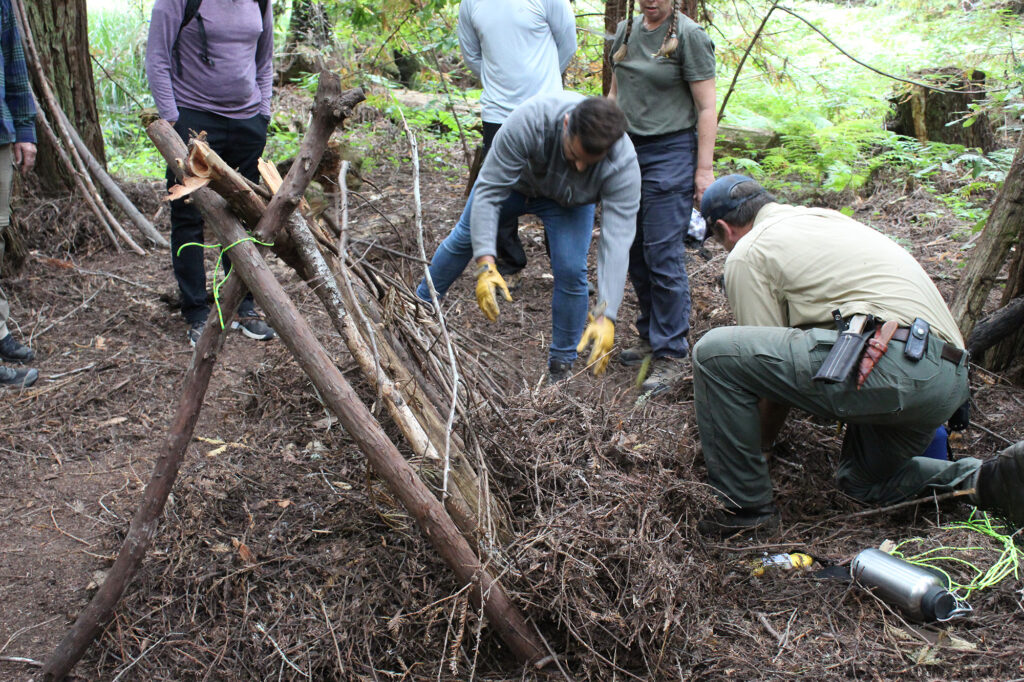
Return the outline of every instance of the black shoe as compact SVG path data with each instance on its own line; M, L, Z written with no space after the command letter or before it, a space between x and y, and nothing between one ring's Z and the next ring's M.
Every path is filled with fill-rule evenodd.
M190 346L194 348L196 345L206 326L206 320L191 323L189 328L186 333Z
M627 366L639 366L652 352L652 348L648 340L641 338L635 345L622 351L618 357L620 364Z
M32 386L38 378L38 371L33 368L21 368L17 369L0 366L0 386L15 388L26 388Z
M232 328L238 330L249 339L258 340L269 340L276 337L276 332L258 315L254 312L246 314L240 314L237 320L232 323Z
M32 361L35 356L33 350L14 339L13 335L9 333L2 339L0 339L0 358L8 362L25 363Z
M973 500L979 509L991 512L1006 519L1014 529L1024 527L1024 440L1005 449L996 457L983 462L978 471L975 481L975 492Z
M566 380L572 375L572 363L563 361L553 360L549 360L548 367L547 385L552 385Z
M766 534L778 529L781 523L781 516L774 504L770 503L753 509L716 510L698 522L697 529L703 535L723 538L739 533L752 532L758 534Z

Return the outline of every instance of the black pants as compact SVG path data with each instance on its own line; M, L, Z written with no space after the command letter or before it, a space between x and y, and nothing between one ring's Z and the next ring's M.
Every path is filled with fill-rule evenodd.
M527 265L527 258L518 234L518 217L509 217L499 223L497 233L495 258L497 270L504 276L514 274L522 270ZM483 122L483 142L485 156L489 151L493 140L502 124Z
M173 127L186 143L192 131L206 131L209 145L230 167L235 168L246 178L255 182L259 182L258 161L265 147L269 118L259 114L249 119L233 119L207 112L179 107L179 119ZM204 263L205 249L199 246L187 246L178 253L182 245L192 242L204 244L204 225L200 212L191 204L178 200L171 202L171 235L172 265L181 295L182 316L191 324L206 320L209 314ZM241 315L254 312L254 304L251 292L247 294L238 309ZM168 187L177 182L169 168L167 173ZM231 265L226 255L223 260L225 269Z

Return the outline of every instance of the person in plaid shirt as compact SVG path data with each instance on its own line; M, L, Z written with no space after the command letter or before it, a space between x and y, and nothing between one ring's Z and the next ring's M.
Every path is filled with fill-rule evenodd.
M5 248L4 233L10 221L10 199L14 168L25 174L33 168L36 156L36 141L34 121L36 111L22 45L10 0L0 0L0 264L3 259ZM9 305L5 291L0 287L0 357L4 361L23 365L32 361L34 357L33 351L15 339L8 329ZM0 387L29 387L38 379L38 370L21 366L16 368L0 365Z

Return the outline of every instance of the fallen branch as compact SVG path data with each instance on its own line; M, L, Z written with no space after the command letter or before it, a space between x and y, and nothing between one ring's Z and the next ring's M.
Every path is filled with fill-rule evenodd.
M164 248L170 248L170 244L128 198L87 147L76 129L72 126L65 113L62 109L57 109L58 113L69 134L74 145L90 173L122 211L127 215L138 228L142 235L155 245Z

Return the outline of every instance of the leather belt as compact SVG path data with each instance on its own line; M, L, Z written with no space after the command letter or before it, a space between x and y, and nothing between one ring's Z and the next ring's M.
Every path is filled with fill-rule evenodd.
M965 355L967 355L967 351L945 342L943 342L941 353L941 358L957 365L963 360ZM906 342L909 336L909 327L899 327L891 339Z

